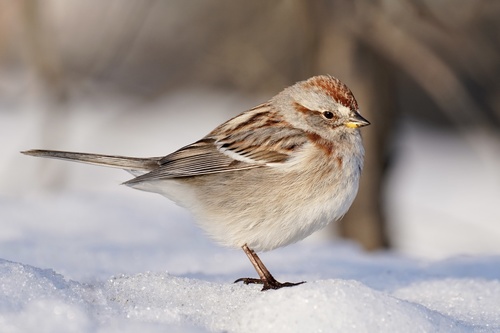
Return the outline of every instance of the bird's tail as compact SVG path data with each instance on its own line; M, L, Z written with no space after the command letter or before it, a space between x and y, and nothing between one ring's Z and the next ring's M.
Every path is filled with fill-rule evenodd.
M154 158L141 158L94 154L62 151L46 150L29 150L22 152L23 154L33 156L49 158L67 160L84 163L118 168L134 171L150 171L158 167L160 158L152 157Z

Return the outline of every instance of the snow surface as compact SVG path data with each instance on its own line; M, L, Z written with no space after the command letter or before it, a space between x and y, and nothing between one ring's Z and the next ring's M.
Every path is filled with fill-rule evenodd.
M500 332L500 303L499 258L464 258L438 262L431 265L404 260L386 255L370 258L354 250L339 246L312 246L315 252L301 251L300 245L295 251L287 251L281 254L283 258L297 254L301 259L293 258L295 273L281 273L287 269L278 269L280 275L295 281L305 278L308 282L300 286L273 291L261 292L260 287L230 283L229 275L188 274L177 276L162 271L122 275L89 283L72 281L50 269L44 269L4 260L0 260L0 326L3 332L131 332L139 330L150 332L164 331L193 332L217 331L242 332ZM340 252L344 255L340 259L336 252Z
M152 104L138 106L146 112L119 112L135 108L123 100L84 101L70 106L71 112L55 125L46 121L35 100L24 105L0 105L0 153L5 157L0 163L0 332L385 332L500 332L500 229L497 208L500 198L498 153L488 161L477 157L475 147L466 146L459 137L409 126L399 141L401 155L387 187L386 201L397 246L396 251L367 254L351 243L341 241L330 243L317 236L291 246L262 254L261 258L279 281L306 282L297 287L261 292L259 286L232 284L237 277L255 277L255 272L242 251L226 249L213 244L194 224L188 213L162 197L116 185L130 178L127 174L118 170L31 158L18 153L22 149L45 148L145 156L162 155L196 139L233 114L260 101L199 92L179 94ZM478 135L484 149L496 150L499 143ZM47 135L62 128L65 140ZM192 95L201 96L205 104L201 113L200 103Z

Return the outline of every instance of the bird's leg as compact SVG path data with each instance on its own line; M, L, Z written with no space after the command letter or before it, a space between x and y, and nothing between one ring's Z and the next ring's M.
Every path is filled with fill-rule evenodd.
M259 279L253 278L241 278L236 280L235 283L240 282L247 284L263 284L263 288L262 291L270 289L279 289L283 287L289 287L299 285L306 282L304 281L296 283L287 282L283 283L278 282L267 269L260 259L256 253L245 244L242 248L248 257L258 274L260 278Z

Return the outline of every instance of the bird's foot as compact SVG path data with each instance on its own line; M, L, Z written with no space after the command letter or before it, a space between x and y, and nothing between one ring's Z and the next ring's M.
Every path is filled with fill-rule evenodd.
M305 283L305 281L294 283L288 282L282 283L274 279L275 278L269 279L245 278L240 278L233 282L235 283L242 282L245 284L262 284L263 286L262 291L268 290L271 289L279 289L285 287L291 287L299 285Z

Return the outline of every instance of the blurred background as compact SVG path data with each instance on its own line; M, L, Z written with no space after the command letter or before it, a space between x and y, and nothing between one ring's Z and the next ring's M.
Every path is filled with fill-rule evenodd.
M402 253L424 257L441 257L455 254L500 253L500 107L500 2L484 0L381 0L375 1L347 0L220 1L150 0L0 0L0 200L20 200L46 192L63 193L69 189L84 191L128 191L115 185L129 178L117 170L105 171L23 156L18 151L33 148L43 148L138 156L161 156L200 138L221 122L269 98L287 86L316 74L332 74L351 87L362 113L373 125L362 129L367 156L360 191L354 205L341 223L333 224L318 237L336 239L340 237L354 240L367 251L390 248Z

